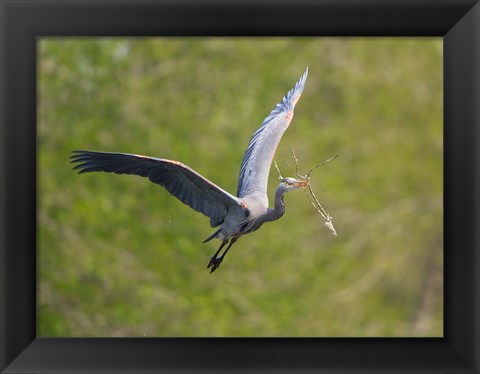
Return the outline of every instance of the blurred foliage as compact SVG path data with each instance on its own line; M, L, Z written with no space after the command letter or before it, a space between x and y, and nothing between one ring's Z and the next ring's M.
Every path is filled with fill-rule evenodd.
M38 234L38 336L313 336L318 337L443 336L443 211L442 40L438 38L45 38L39 40L38 81L38 177L39 199ZM292 175L284 161L293 165L290 149L294 148L303 171L338 153L341 157L313 172L312 185L324 207L332 215L339 237L332 236L301 190L286 196L286 216L239 240L216 273L210 274L205 266L220 242L200 243L213 232L208 218L191 210L160 187L143 178L102 173L76 174L69 163L70 150L81 149L138 153L182 161L227 190L234 194L243 152L253 132L309 65L310 73L293 120L275 155L284 176ZM272 201L278 174L272 167L269 190Z

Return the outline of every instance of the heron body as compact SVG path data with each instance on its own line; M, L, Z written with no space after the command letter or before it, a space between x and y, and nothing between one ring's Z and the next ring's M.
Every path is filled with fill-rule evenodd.
M133 154L89 151L73 151L71 159L79 173L98 171L111 172L118 174L131 174L147 177L151 181L164 187L174 196L195 210L209 217L211 226L219 228L203 242L216 238L223 242L210 260L208 267L212 273L221 263L229 249L239 237L259 229L263 223L279 219L285 213L284 194L307 185L307 181L290 178L283 178L275 191L273 208L269 207L267 192L268 177L274 154L283 134L292 120L295 106L304 88L308 72L308 67L296 84L274 108L253 135L243 157L238 182L237 196L232 195L187 166L178 161ZM228 242L228 246L220 257L219 254Z

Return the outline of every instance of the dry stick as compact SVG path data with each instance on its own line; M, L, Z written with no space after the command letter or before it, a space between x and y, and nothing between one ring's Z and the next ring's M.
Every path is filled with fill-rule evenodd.
M328 228L332 231L333 235L337 236L337 234L332 222L333 217L327 213L321 205L314 193L311 187L311 184L308 185L310 192L321 210L321 211L317 209L322 215L326 221L325 224ZM304 189L306 192L305 188Z
M310 175L311 172L320 166L321 166L326 163L332 161L338 157L339 156L338 154L320 163L313 168L307 173L306 178L308 179Z
M337 155L320 163L311 169L310 169L308 173L304 176L299 173L298 160L296 156L293 148L291 148L296 167L296 172L295 174L298 179L304 179L308 181L308 188L314 200L314 202L305 188L303 188L306 195L312 205L322 216L326 220L325 224L332 232L336 237L337 234L332 222L333 217L327 213L320 203L318 199L314 193L310 183L310 176L311 172L320 166L324 164L333 160L339 156Z
M292 174L298 178L296 179L300 179L296 176L295 172L293 172L293 170L290 165L287 158L285 156L285 162L287 166L290 170Z
M296 167L296 172L293 172L287 160L286 161L287 166L289 167L297 179L305 179L309 181L309 190L315 200L317 204L316 206L315 204L305 188L303 189L308 199L312 205L322 216L326 220L325 224L332 232L336 237L337 234L332 222L332 216L327 213L322 206L318 200L311 187L310 182L310 173L318 167L326 163L335 159L338 155L335 156L317 165L308 172L306 176L302 176L299 171L298 160L292 147L292 151ZM279 179L283 179L278 166L274 158L274 163L277 170L279 174Z
M335 236L337 236L335 228L333 226L332 220L332 216L327 213L322 206L318 200L312 189L311 184L309 184L309 190L313 197L314 197L315 201L320 208L320 209L325 213L321 215L326 219L326 221L325 225L330 229ZM311 172L320 166L325 164L326 163L331 161L338 157L338 153L337 155L320 163L313 168L307 173L306 178L308 180L310 180L310 176Z
M274 162L275 168L276 168L279 175L279 180L282 180L283 178L280 171L275 159L273 160Z
M317 204L316 206L308 194L305 188L302 189L305 191L305 195L307 195L308 199L313 206L322 216L327 222L331 221L332 217L325 211L315 195L312 189L310 182L310 173L318 167L331 160L332 160L339 155L334 157L319 164L311 169L310 170L307 175L301 175L298 166L298 160L292 147L292 152L295 163L295 168L296 172L295 175L297 179L304 179L308 181L308 188L314 199Z

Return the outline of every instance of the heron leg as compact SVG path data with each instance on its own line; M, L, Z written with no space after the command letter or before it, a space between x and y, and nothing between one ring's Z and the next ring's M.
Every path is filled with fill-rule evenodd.
M228 242L228 240L223 240L220 246L213 256L212 256L208 265L207 264L207 268L208 268L212 267L217 259L218 255L222 249Z
M216 253L212 258L210 262L208 267L212 266L211 267L210 273L213 273L220 265L229 250L232 245L236 242L237 238L232 238L228 246L220 257L216 257L225 243L222 243L221 247L219 249Z

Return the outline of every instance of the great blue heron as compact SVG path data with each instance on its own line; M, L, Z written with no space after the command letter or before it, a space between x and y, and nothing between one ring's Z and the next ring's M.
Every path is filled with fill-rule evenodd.
M223 242L211 258L207 267L212 272L218 268L231 247L241 236L259 229L263 223L279 219L285 213L284 194L308 185L308 181L294 178L283 178L275 191L273 208L269 207L267 192L268 177L274 154L283 134L291 122L294 112L294 108L303 91L308 73L308 67L296 84L276 106L253 135L243 157L238 182L237 197L230 194L187 166L178 161L133 154L86 151L72 151L71 161L78 164L73 169L78 169L80 173L96 171L111 172L119 174L133 174L149 178L149 180L160 185L185 204L209 217L211 226L219 228L203 242L205 243L216 237ZM220 252L228 242L229 244L220 257Z

